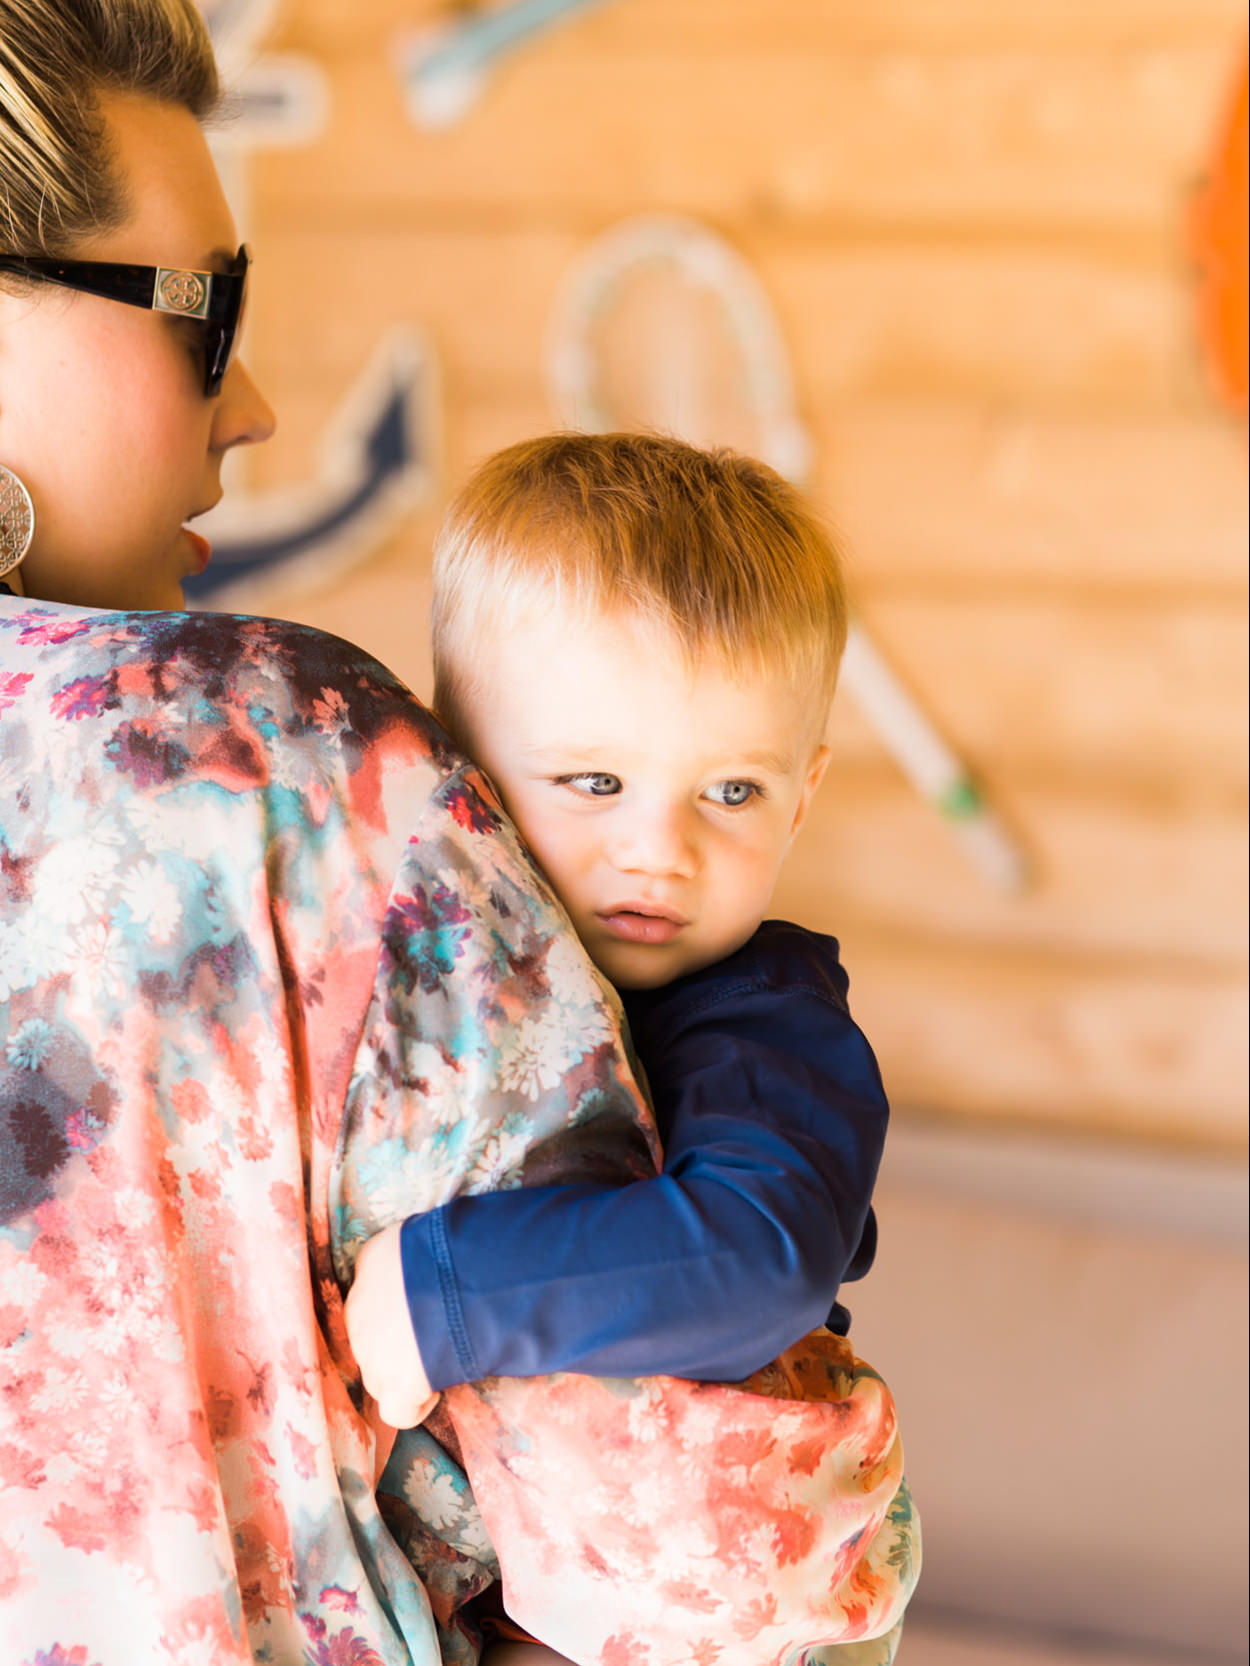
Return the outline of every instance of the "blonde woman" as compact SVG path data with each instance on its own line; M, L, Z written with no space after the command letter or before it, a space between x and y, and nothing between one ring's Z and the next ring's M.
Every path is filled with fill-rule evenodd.
M343 1304L363 1242L461 1192L544 1181L623 1182L655 1171L655 1136L621 1041L618 1011L482 779L392 675L350 645L294 625L183 612L181 582L212 558L193 521L217 500L224 453L267 437L274 418L234 351L249 270L199 126L218 96L208 34L191 0L0 0L0 1486L0 1659L8 1666L421 1666L476 1661L501 1589L520 1625L580 1660L708 1658L748 1666L891 1628L906 1591L863 1552L897 1491L898 1452L889 1395L848 1357L807 1362L837 1393L815 1406L794 1364L745 1387L563 1377L456 1386L428 1424L399 1435L379 1422L347 1342ZM800 1463L821 1418L856 1432L852 1484ZM496 1644L518 1660L551 1658L537 1643ZM374 1490L385 1464L385 1520Z
M648 1165L649 1128L604 994L484 789L411 696L379 666L345 644L297 627L182 612L181 582L212 556L194 521L217 501L226 451L267 438L273 414L234 351L248 269L200 127L218 92L205 26L185 0L0 0L0 949L0 1660L20 1663L436 1662L477 1656L462 1604L494 1579L494 1559L461 1470L442 1453L438 1505L412 1562L400 1553L374 1502L373 1478L390 1438L368 1410L342 1326L342 1298L362 1239L399 1215L526 1168L577 1175L582 1145L604 1146L622 1179Z

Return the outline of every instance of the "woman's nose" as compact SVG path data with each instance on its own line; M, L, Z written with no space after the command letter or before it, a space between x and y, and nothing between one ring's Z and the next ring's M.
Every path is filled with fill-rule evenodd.
M242 361L236 359L227 370L223 380L213 424L212 442L214 450L225 451L239 445L260 443L271 438L276 426L275 414Z

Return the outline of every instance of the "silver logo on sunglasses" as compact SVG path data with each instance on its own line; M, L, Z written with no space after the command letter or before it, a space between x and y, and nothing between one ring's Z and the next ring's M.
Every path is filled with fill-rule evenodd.
M162 268L157 270L156 293L153 304L156 309L202 318L208 314L208 288L203 278L194 271Z

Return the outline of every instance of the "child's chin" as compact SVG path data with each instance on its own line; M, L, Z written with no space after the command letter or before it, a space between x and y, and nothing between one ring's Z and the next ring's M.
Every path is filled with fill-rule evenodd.
M714 956L676 956L652 950L626 949L618 953L609 952L597 958L599 969L618 990L633 992L661 987L710 963Z
M671 980L678 973L654 953L631 946L612 943L597 946L591 957L600 973L619 990L628 991L657 987Z
M649 976L619 971L613 972L602 967L600 969L619 991L633 992L660 987L671 981L681 973L676 971L662 972L657 969L654 975Z

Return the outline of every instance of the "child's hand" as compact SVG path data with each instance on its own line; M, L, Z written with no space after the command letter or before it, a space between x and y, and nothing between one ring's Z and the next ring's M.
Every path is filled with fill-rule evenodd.
M355 1277L345 1305L346 1328L366 1389L376 1401L381 1419L394 1428L408 1428L425 1420L440 1398L431 1389L410 1320L404 1287L399 1223L382 1230L365 1244L356 1262Z

